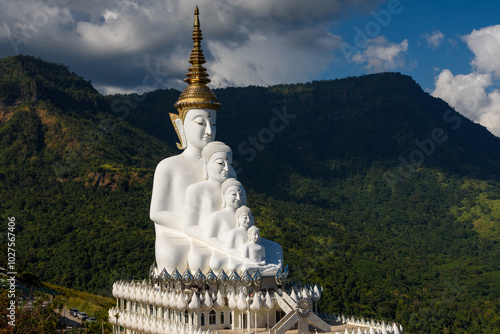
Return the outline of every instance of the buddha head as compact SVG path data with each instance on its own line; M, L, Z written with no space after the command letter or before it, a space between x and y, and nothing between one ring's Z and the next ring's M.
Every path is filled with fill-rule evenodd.
M241 207L237 209L235 215L237 226L238 227L242 227L246 229L250 228L249 227L254 225L254 218L252 214L250 209L246 206L241 206Z
M250 228L249 226L247 233L249 241L249 242L254 243L258 243L260 239L260 229L255 226L251 226Z
M229 207L235 210L242 204L242 202L244 191L242 184L234 178L229 178L222 184L220 193L222 197L222 207Z
M216 113L214 110L204 109L190 109L186 114L185 118L182 124L184 134L185 146L192 146L201 151L207 144L214 141L216 132Z
M230 174L232 162L232 153L231 148L223 143L218 141L214 141L209 143L203 148L201 161L203 172L203 176L204 178L221 184L228 179Z
M220 108L220 104L212 91L207 85L210 81L208 74L203 66L206 61L201 46L202 35L200 27L198 6L196 7L193 33L192 37L193 41L193 47L189 61L192 65L189 69L185 81L188 85L180 96L178 100L174 105L179 114L170 113L170 117L180 141L176 146L180 149L184 149L191 145L193 147L200 150L209 142L213 141L215 137L216 112Z

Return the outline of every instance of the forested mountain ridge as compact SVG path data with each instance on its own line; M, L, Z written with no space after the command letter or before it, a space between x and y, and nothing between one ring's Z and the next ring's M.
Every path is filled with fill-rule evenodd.
M217 120L217 138L233 147L239 177L247 189L250 205L264 236L282 244L294 279L320 282L326 289L321 305L327 311L401 321L407 333L496 333L500 325L499 225L500 215L500 139L454 112L447 104L426 94L411 78L394 72L361 77L291 85L218 89L214 91L222 105ZM174 149L177 139L168 117L180 92L173 90L160 90L143 95L100 96L89 83L63 67L30 57L18 56L0 60L0 184L2 220L16 215L19 264L50 282L109 295L113 281L120 278L144 278L154 257L154 231L148 213L154 167L161 159L179 151Z

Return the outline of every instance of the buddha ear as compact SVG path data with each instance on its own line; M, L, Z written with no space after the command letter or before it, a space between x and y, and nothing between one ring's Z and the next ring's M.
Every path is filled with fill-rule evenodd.
M205 159L200 159L200 161L203 173L203 179L208 179L208 173L206 164L204 160Z
M169 113L170 117L177 134L180 141L180 143L176 143L177 147L178 148L182 150L186 148L187 147L185 133L183 123L179 115L173 113Z

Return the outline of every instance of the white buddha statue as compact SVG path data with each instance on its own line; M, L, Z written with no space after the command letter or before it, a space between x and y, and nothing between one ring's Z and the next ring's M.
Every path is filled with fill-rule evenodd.
M200 269L205 272L210 269L209 263L213 250L208 241L208 221L211 214L221 209L222 205L222 201L220 197L221 184L228 179L232 162L232 153L230 147L221 142L210 142L202 151L202 157L201 162L204 176L207 180L189 186L186 192L185 209L185 230L186 234L192 237L188 258L188 264L191 269L195 270Z
M248 238L247 233L248 228L254 225L254 218L252 214L250 209L246 206L241 206L236 210L235 214L236 228L228 232L227 237L226 245L226 249L237 255L239 257L242 246L246 243Z
M216 141L208 144L203 148L201 162L204 177L206 181L201 182L190 185L186 191L185 208L184 212L185 222L185 230L187 234L202 240L208 240L208 233L207 229L210 215L222 208L222 200L220 194L222 184L229 178L230 170L232 163L232 152L230 147L221 142Z
M248 242L243 245L242 254L243 258L248 259L251 263L256 264L261 266L265 265L265 249L260 243L260 233L259 229L255 226L249 227L247 232L248 236Z
M246 206L241 206L236 210L235 215L236 228L235 228L228 232L225 245L225 251L229 256L227 266L228 272L235 270L240 271L243 264L243 259L241 255L241 250L243 246L247 241L247 231L249 227L254 225L254 219L249 208Z
M279 258L269 262L266 256L266 248L263 244L263 240L271 248L273 252L282 253L281 247L277 244L269 241L260 237L260 230L255 226L250 226L247 231L248 238L246 243L242 245L241 250L242 262L240 268L241 271L249 270L249 272L257 270L261 271L263 274L270 273L275 273L280 266L281 268L281 261Z
M202 149L215 138L216 113L220 106L214 94L207 85L210 81L204 67L205 59L200 45L202 39L198 16L196 11L193 33L194 46L189 61L192 65L185 80L188 85L174 106L177 108L178 114L171 113L170 117L180 141L177 145L178 148L184 150L181 154L164 159L158 165L155 172L150 210L150 218L155 222L156 239L155 248L157 267L161 270L165 267L170 273L175 267L182 273L187 266L187 254L190 246L190 242L183 232L184 228L184 205L186 190L191 185L203 181L203 173L200 163Z
M209 216L207 228L207 234L209 238L216 238L222 245L226 239L228 232L236 228L235 212L242 204L242 200L244 193L244 188L240 182L233 178L229 178L222 184L220 193L224 209L214 212ZM217 240L213 241L217 243Z
M189 267L192 272L201 269L204 273L211 269L218 271L224 269L227 273L243 267L258 268L264 274L273 275L281 265L283 252L277 243L264 239L247 246L247 229L254 224L250 209L246 206L246 195L243 187L234 179L226 183L228 178L235 178L235 173L232 167L232 152L228 146L220 142L214 142L216 115L220 106L214 94L207 85L210 81L204 67L205 60L201 48L202 35L199 26L198 12L196 9L193 33L193 48L189 62L192 64L185 80L188 85L175 104L178 114L171 113L170 117L179 138L178 148L184 151L180 154L163 160L158 165L155 172L150 211L150 217L155 223L156 239L155 250L158 273L164 268L170 273L175 269L182 273ZM254 261L259 258L257 247L252 245L260 245L265 252L264 260ZM241 255L244 245L247 249L246 256ZM260 240L253 233L252 239Z
M227 268L227 264L229 258L225 248L225 242L228 232L236 228L236 223L235 214L237 209L241 206L245 193L244 189L240 182L233 178L230 178L222 184L220 193L224 209L215 212L211 214L208 221L207 234L210 243L213 247L210 259L210 267L214 272L219 273L222 269Z

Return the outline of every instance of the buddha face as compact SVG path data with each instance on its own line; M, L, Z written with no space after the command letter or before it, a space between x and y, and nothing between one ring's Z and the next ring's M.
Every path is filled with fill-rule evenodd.
M241 187L237 186L232 186L227 189L225 194L224 195L224 201L226 204L226 206L228 206L234 209L236 209L240 206L243 193Z
M249 239L251 242L256 243L260 240L260 233L258 229L255 229L251 231Z
M241 214L238 218L238 224L240 227L244 227L246 229L253 225L253 216L250 212L246 212L246 211L242 213Z
M184 122L184 130L188 146L192 146L201 151L206 145L214 140L216 132L216 111L207 109L190 109L186 115Z
M227 152L217 152L211 156L207 165L207 170L208 178L217 182L221 184L230 177L230 170L232 163L232 152L225 153Z

